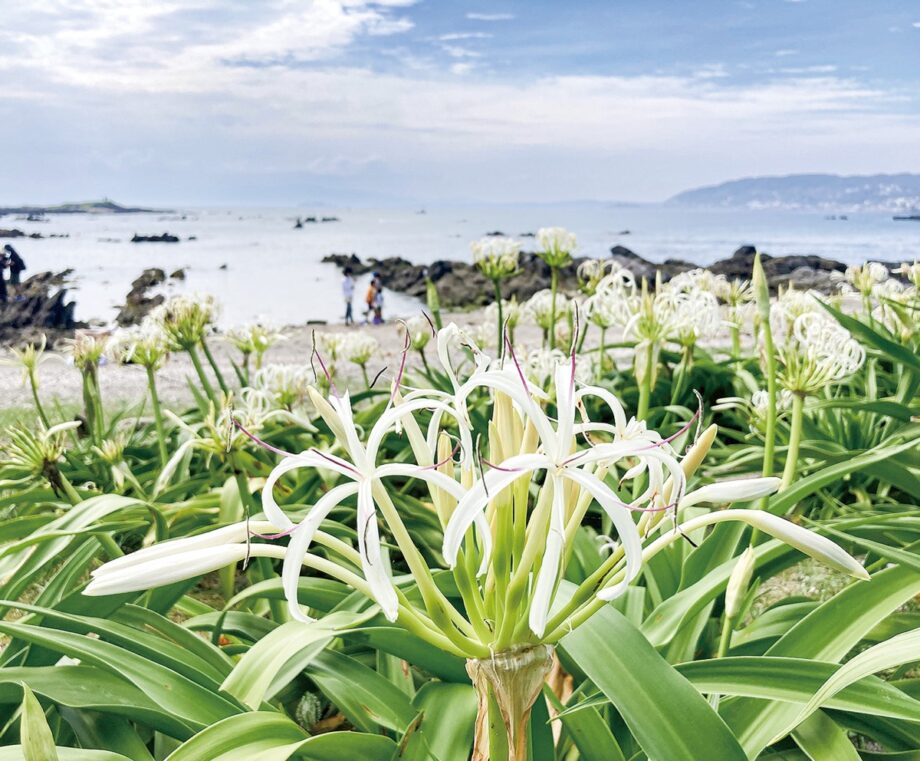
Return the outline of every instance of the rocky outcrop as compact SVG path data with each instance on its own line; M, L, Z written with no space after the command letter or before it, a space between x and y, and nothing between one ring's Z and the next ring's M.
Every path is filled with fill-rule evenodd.
M74 321L75 302L67 300L67 281L73 270L67 270L60 273L45 272L36 274L23 281L14 293L11 289L8 303L0 305L0 340L7 342L24 343L38 341L43 333L53 340L63 333L85 325Z
M324 258L322 262L334 264L340 268L350 267L355 275L378 272L386 288L424 299L426 271L438 288L442 305L448 308L481 306L493 301L492 285L471 263L441 260L425 265L415 264L400 257L363 260L353 253L335 253ZM834 273L845 271L845 264L813 255L794 255L778 257L760 254L771 288L794 286L828 292L835 288L839 280ZM698 268L697 264L677 259L669 259L659 263L649 261L622 245L616 245L610 249L610 259L630 271L637 280L646 279L653 288L657 272L664 283L683 272ZM502 291L506 298L527 299L538 291L550 287L550 269L535 253L522 253L520 261L520 272L502 283ZM731 278L750 279L756 250L753 246L742 246L731 257L707 266L710 271ZM577 267L585 259L576 259L570 266L560 271L560 289L571 292L578 288L576 276Z
M163 294L149 295L150 290L164 283L166 279L166 273L160 268L148 268L137 278L133 281L131 289L127 295L125 303L120 308L116 318L116 323L120 326L125 327L139 324L150 311L165 300Z
M132 243L154 242L157 243L178 243L180 239L178 236L167 233L163 233L159 235L140 235L135 233L131 240Z

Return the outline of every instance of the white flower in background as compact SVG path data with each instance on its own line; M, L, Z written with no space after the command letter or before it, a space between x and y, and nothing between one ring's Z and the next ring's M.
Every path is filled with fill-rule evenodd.
M306 399L310 382L309 369L301 365L268 364L256 372L252 384L253 389L266 395L272 402L274 406L290 410L301 403Z
M110 353L115 361L125 364L133 364L156 370L163 366L168 355L169 345L166 336L158 326L146 320L139 326L128 328L121 328L115 331L110 340Z
M571 362L571 357L559 349L552 349L536 347L531 349L521 348L516 349L517 359L527 379L541 388L551 388L555 376L556 369L560 366L569 366ZM580 383L589 383L593 377L590 364L586 362L584 357L580 357L576 367L576 380Z
M751 395L750 399L739 397L727 397L718 399L716 404L712 406L712 411L720 411L730 409L738 409L747 416L749 429L752 433L761 433L765 431L767 417L769 409L769 395L766 389L758 389ZM792 404L792 393L786 389L778 389L776 400L776 409L778 413L788 410Z
M473 257L474 264L484 276L494 281L514 275L518 270L519 257L522 245L519 241L503 236L488 236L470 244Z
M409 344L410 348L417 351L422 351L431 340L433 329L431 324L425 316L421 315L417 315L407 319L400 329L408 334Z
M202 341L208 329L217 319L219 307L214 297L209 294L179 294L171 297L151 311L146 320L161 329L171 345L171 349L188 349L195 346Z
M920 289L920 261L915 261L912 263L904 262L894 271L906 277L912 284L916 288Z
M546 332L552 327L552 293L548 288L535 293L526 303L525 310L535 324ZM556 294L556 320L566 318L570 307L570 301L562 294Z
M97 367L104 362L109 348L109 336L104 333L86 330L77 330L73 338L65 342L65 350L69 355L75 367L83 371Z
M372 336L365 333L355 332L356 333L346 334L343 339L342 353L347 360L361 367L365 366L377 352L379 348L379 342Z
M869 262L861 265L851 265L847 267L844 276L847 282L857 291L865 297L871 296L878 286L889 279L889 272L886 266L878 262Z
M898 282L899 288L886 294L873 309L871 315L874 320L882 325L893 335L905 344L909 344L918 331L917 318L917 312L918 290L912 286L904 286Z
M560 267L568 264L577 246L577 239L576 235L561 227L545 227L538 230L537 239L541 249L540 256L552 267Z
M663 303L663 310L669 313L668 319L671 327L673 337L683 346L692 346L702 340L712 339L718 335L723 325L720 307L717 298L712 292L698 288L691 290L675 291L670 288L666 288L656 295L656 300Z
M261 360L266 351L280 341L286 338L284 333L267 321L261 319L256 322L234 327L227 331L226 338L247 358L254 353L256 357L256 368L261 367Z
M468 330L473 340L478 346L493 349L497 349L498 338L496 321L487 319L474 325Z
M587 296L592 296L601 288L611 288L631 290L635 290L635 280L631 272L613 259L588 259L579 264L576 274L582 290Z
M819 392L828 384L842 381L857 371L865 361L865 351L860 343L851 337L848 331L828 316L815 312L807 312L798 316L793 323L791 334L780 347L779 356L782 366L778 379L788 391L805 394L813 394Z
M334 364L342 356L347 343L347 335L343 333L329 332L314 333L314 338L316 350L321 353L324 360Z
M698 268L678 274L668 281L667 286L669 290L675 293L689 293L699 291L705 291L717 296L728 287L728 279L723 275L713 273L705 269Z
M774 338L778 342L782 342L784 338L790 336L796 319L803 314L815 312L821 309L816 299L821 295L814 291L800 291L790 287L788 289L780 291L776 299L770 306L770 323Z

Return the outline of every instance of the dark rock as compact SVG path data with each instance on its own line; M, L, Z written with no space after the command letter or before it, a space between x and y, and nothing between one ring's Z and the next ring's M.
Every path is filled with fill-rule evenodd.
M346 266L350 267L355 275L365 274L371 270L370 265L366 265L353 253L349 254L343 253L333 253L324 257L321 261L324 263L331 263L343 270Z
M220 270L224 270L224 271L228 270L228 264L224 263L225 264L220 265L218 269Z
M197 236L191 235L192 236L188 236L187 239L189 241L195 241L197 240Z
M186 280L186 273L184 267L176 270L169 275L170 279L182 280Z
M36 274L23 281L16 291L9 294L9 302L0 306L0 339L20 343L37 342L43 332L52 340L64 332L84 326L74 320L75 302L67 300L67 285L72 269L60 273L44 272Z
M140 235L135 233L131 240L134 243L152 242L159 243L178 243L180 239L178 236L167 233L164 233L160 235Z
M485 233L485 237L504 237L505 233L501 231L495 230L497 231L492 231Z
M330 222L336 222L340 221L338 217L334 216L325 216L321 218L321 222L327 223Z
M39 233L26 233L16 228L11 229L0 229L0 238L22 238L26 237L36 239L41 239L43 236Z
M161 293L150 297L148 292L153 288L163 283L166 279L166 273L160 268L148 268L132 283L132 287L126 297L125 303L119 310L116 321L119 326L129 326L139 324L150 311L164 301L164 297Z

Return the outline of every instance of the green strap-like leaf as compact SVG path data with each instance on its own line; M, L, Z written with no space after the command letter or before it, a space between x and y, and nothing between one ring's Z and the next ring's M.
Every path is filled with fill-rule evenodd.
M299 758L321 761L389 761L396 749L395 743L386 737L353 732L337 732L310 737L292 721L277 712L251 712L215 723L185 743L168 756L167 761L286 761L297 752Z
M832 720L822 712L817 712L800 725L793 733L793 739L812 761L861 761L859 755L843 730Z
M55 746L54 738L41 705L27 685L22 684L23 695L20 725L20 737L22 744L24 761L59 761Z
M671 761L697 761L707 757L724 761L746 761L747 757L729 729L697 690L668 664L639 632L614 608L607 606L560 642L561 648L612 702L649 758Z

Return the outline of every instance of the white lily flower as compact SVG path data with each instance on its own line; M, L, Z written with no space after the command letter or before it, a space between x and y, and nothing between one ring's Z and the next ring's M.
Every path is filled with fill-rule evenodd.
M518 390L513 397L522 400L526 414L537 430L541 444L541 452L512 456L492 468L459 502L445 530L443 554L450 566L455 566L460 546L467 531L485 511L491 499L522 477L542 470L547 473L546 485L552 489L552 501L547 542L536 581L529 619L530 628L538 637L543 635L560 568L564 541L566 514L565 488L567 482L590 494L609 515L620 537L626 556L626 577L620 585L603 590L607 600L621 594L641 569L641 542L637 527L625 506L601 479L584 469L584 465L596 462L613 463L627 457L639 455L665 462L674 479L682 484L683 474L678 463L665 451L651 447L644 441L622 441L598 446L572 455L572 446L576 431L575 419L578 396L575 391L574 360L570 367L558 366L555 372L557 422L555 426L529 395Z
M269 474L263 489L263 508L267 518L274 524L293 534L282 572L282 578L292 616L297 620L310 621L301 610L296 597L296 587L302 558L307 551L316 531L329 512L347 498L357 493L358 509L358 541L363 573L388 621L396 620L398 604L387 562L382 551L376 519L376 490L382 489L381 480L392 477L419 478L459 499L465 492L459 483L434 469L405 464L376 465L378 453L385 436L398 425L401 418L421 409L441 409L454 414L444 403L429 399L417 399L386 408L368 434L366 444L361 441L353 417L349 396L346 392L342 397L330 397L329 402L343 436L340 442L350 456L350 461L316 450L289 455ZM274 500L273 488L280 477L286 473L304 467L331 471L351 481L333 488L316 503L302 523L296 527Z

